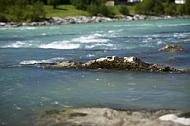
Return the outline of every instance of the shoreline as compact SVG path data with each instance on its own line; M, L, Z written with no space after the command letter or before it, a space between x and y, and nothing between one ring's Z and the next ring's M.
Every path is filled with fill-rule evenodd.
M113 126L125 126L129 125L136 126L151 126L149 125L160 126L162 125L167 126L177 126L190 125L189 111L173 110L120 110L109 108L98 108L94 107L96 108L71 108L63 110L49 110L41 112L35 124L36 126L49 125L53 126L58 125L66 125L77 126L81 125L98 126L102 126L106 125Z
M0 28L5 27L5 28L20 27L24 27L45 26L61 25L72 24L80 24L93 23L110 22L128 21L132 21L149 20L156 20L173 19L186 19L190 18L190 16L156 16L138 15L135 15L131 16L121 16L117 18L112 18L96 16L89 17L83 16L72 16L63 18L59 17L52 17L46 20L39 22L33 22L29 23L25 22L20 23L12 22L0 22Z

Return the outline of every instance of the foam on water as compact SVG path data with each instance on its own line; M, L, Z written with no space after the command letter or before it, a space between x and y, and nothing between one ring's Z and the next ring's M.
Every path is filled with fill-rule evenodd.
M116 49L115 48L114 44L108 43L110 44L96 44L90 45L86 45L85 48L90 49L99 47L101 49L102 48L107 49L111 49L112 46L112 49Z
M95 55L93 54L89 54L85 57L95 57Z
M53 58L45 60L30 60L22 61L21 60L20 65L30 65L42 63L53 63L58 62L66 59L62 57L55 57L57 58Z
M19 41L15 41L17 42L13 43L2 46L4 48L16 48L29 47L31 46L31 44Z
M24 30L34 30L38 28L36 27L22 27L19 29Z
M83 43L105 43L109 41L109 39L105 39L103 38L104 36L100 34L93 34L86 36L82 36L78 38L74 38L70 41L76 42Z
M70 41L55 41L57 42L53 42L48 44L42 44L38 47L40 48L49 49L75 49L80 47L80 44L70 43L68 42Z
M20 41L12 42L8 44L1 45L0 47L3 48L35 48L52 49L75 49L83 47L91 48L99 46L113 46L110 44L104 44L110 42L110 39L104 37L107 36L102 34L96 33L92 33L94 34L84 35L74 38L69 39L71 40L67 40L48 42L43 42L38 40L36 41L32 40ZM47 34L44 32L40 35L44 36ZM112 30L111 32L113 32Z

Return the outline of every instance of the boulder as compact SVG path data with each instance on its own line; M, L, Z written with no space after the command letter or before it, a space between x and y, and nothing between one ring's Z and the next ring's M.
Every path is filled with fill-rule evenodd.
M31 24L30 22L30 26L38 26L38 22L32 22Z
M4 22L0 22L0 26L5 26L7 24Z
M84 16L79 16L78 19L77 23L88 23L89 22L89 18Z
M134 16L126 16L126 19L130 21L134 20L133 17Z
M166 45L163 47L159 49L159 51L170 52L183 51L184 49L184 48L178 45L174 44L169 44L167 45Z

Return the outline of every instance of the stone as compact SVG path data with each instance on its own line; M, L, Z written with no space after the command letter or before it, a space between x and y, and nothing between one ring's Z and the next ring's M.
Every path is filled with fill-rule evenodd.
M126 19L130 21L134 20L133 17L134 16L126 16Z
M29 24L32 26L38 26L38 22L33 22Z
M1 22L0 21L0 26L5 26L6 24L7 23Z
M133 18L133 20L139 20L139 15L134 15Z
M159 51L170 52L183 51L184 49L184 48L178 45L174 44L169 44L167 45L166 45L163 47L159 49Z
M29 23L22 23L22 26L29 26Z
M171 67L158 64L152 64L154 65L150 65L147 69L152 72L156 72L154 71L159 72L175 72L180 71L174 68L171 68Z

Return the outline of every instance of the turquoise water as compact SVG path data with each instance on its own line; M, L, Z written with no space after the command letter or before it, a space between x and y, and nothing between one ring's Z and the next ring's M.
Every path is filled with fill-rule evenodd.
M91 107L108 107L122 109L167 109L190 110L190 73L155 73L127 71L103 70L89 70L67 69L45 69L41 67L33 66L22 66L28 64L54 62L69 60L86 62L86 61L110 55L116 55L120 57L127 56L134 56L138 57L144 61L150 63L158 63L178 68L190 68L190 19L177 19L173 20L140 21L128 22L118 22L87 24L79 24L52 26L36 27L0 28L0 125L32 125L35 121L35 115L40 112L46 110L60 110L68 108ZM168 53L158 52L157 50L166 44L177 44L185 48L184 52Z

